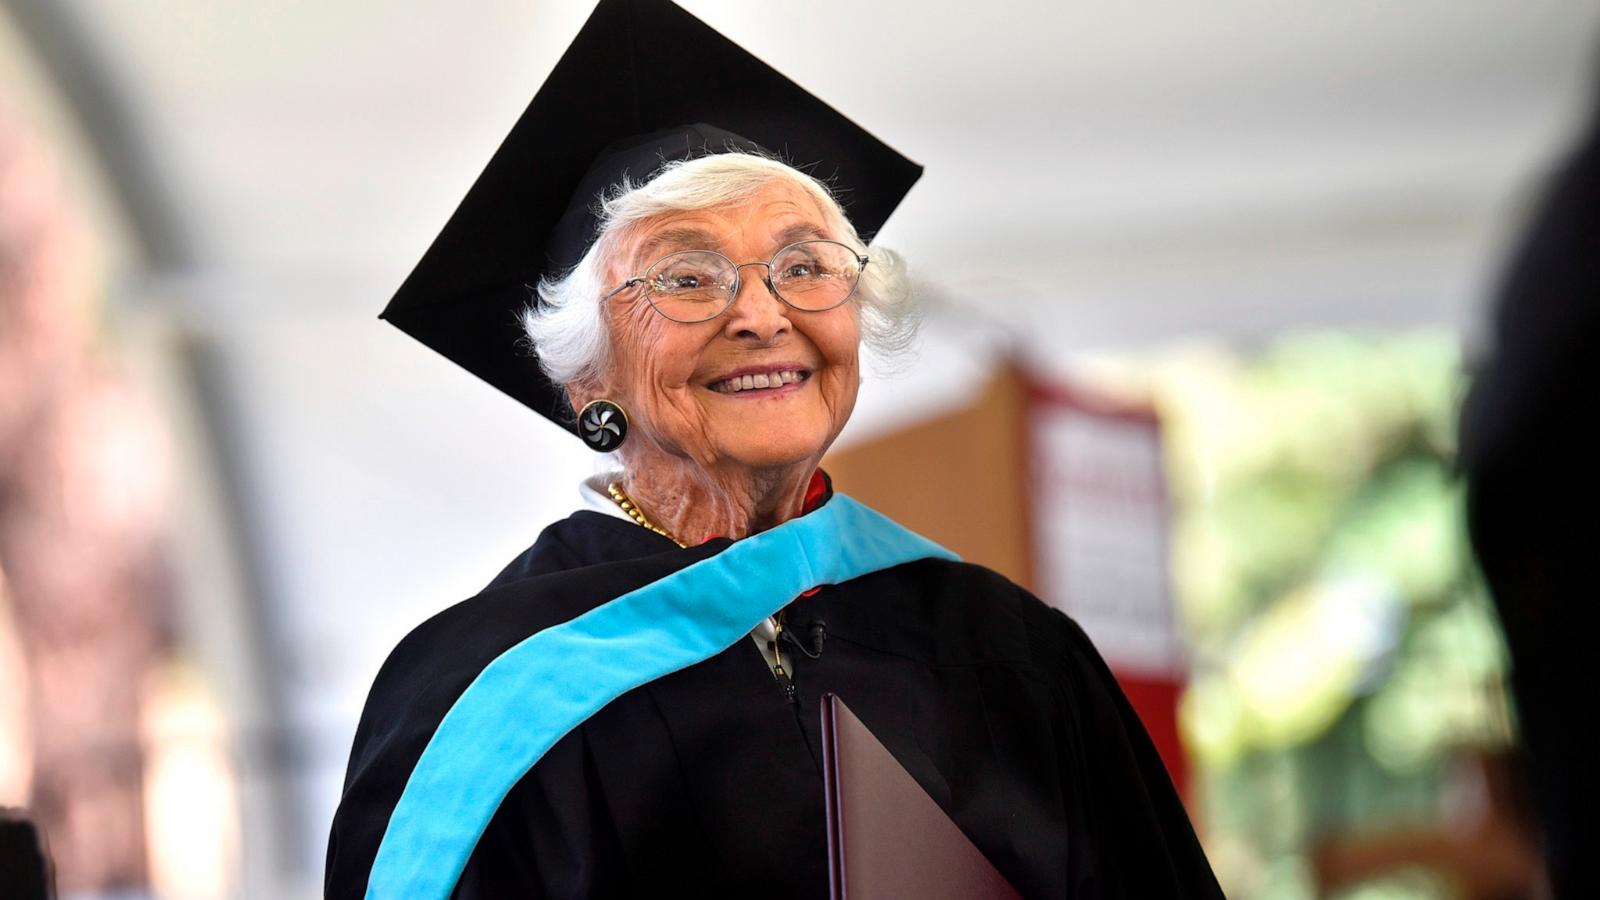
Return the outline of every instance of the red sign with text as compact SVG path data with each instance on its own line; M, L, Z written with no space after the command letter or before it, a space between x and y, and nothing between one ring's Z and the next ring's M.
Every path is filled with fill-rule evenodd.
M1169 561L1170 508L1163 465L1160 421L1152 409L1119 407L1063 386L1034 384L1029 409L1031 510L1035 539L1035 576L1045 600L1078 621L1109 665L1154 742L1180 792L1187 788L1187 763L1177 728L1177 703L1186 669L1174 614Z

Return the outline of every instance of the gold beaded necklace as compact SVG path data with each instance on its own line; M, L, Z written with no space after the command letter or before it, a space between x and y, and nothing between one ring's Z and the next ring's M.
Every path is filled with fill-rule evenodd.
M688 546L674 535L651 522L627 493L615 482L609 482L606 489L615 503L634 521L639 525L674 542L681 548Z

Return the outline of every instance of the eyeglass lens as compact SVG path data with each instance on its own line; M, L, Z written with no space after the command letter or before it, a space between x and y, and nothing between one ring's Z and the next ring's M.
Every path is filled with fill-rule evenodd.
M731 304L739 282L738 267L722 255L708 251L682 251L660 259L646 271L644 284L649 302L664 316L678 322L699 322L715 317ZM853 291L861 271L860 260L851 248L833 241L803 241L784 248L770 261L770 283L781 299L796 309L822 312L842 304Z

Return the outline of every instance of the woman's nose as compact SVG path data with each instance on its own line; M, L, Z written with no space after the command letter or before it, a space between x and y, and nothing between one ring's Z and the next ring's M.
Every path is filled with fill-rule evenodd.
M765 266L757 266L754 272L742 273L739 290L726 314L725 334L732 339L769 345L790 330L791 325L788 315L789 308L776 294L772 287Z

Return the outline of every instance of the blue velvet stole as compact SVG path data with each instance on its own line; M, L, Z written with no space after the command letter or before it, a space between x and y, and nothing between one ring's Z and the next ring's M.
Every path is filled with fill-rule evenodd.
M367 899L447 900L485 828L509 791L558 740L623 693L704 660L743 640L760 622L812 587L845 582L869 573L923 558L955 559L954 554L842 494L836 494L822 508L735 543L719 553L521 641L488 664L448 710L420 757L393 811L368 877Z

